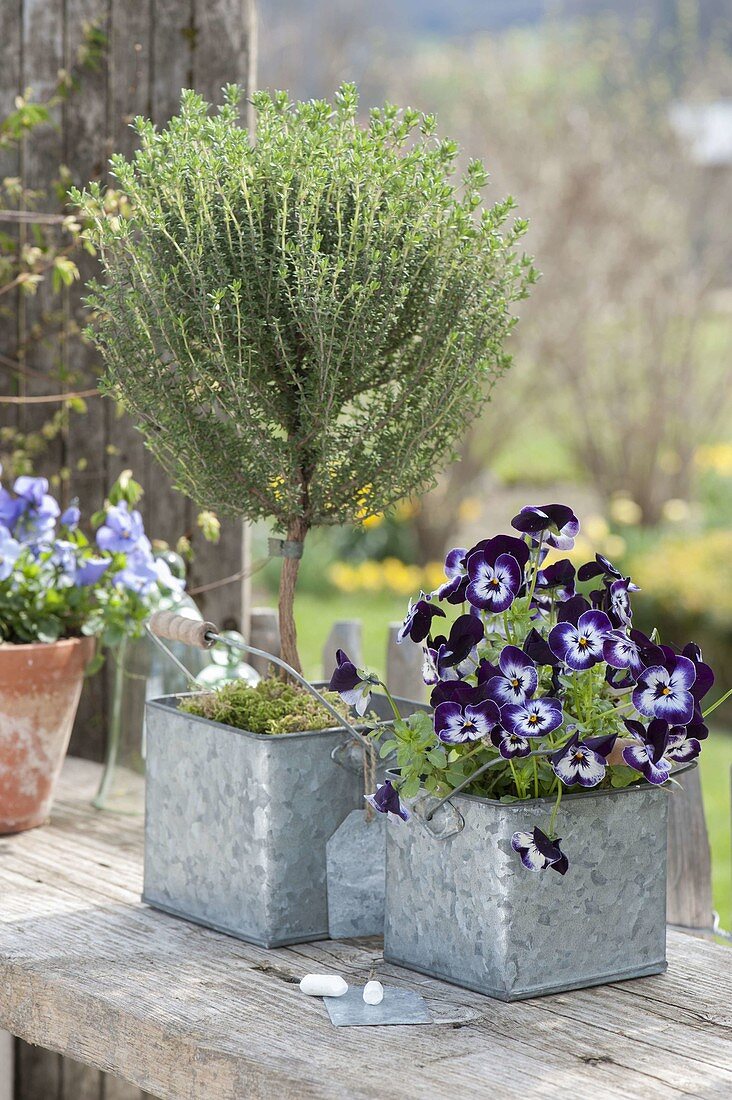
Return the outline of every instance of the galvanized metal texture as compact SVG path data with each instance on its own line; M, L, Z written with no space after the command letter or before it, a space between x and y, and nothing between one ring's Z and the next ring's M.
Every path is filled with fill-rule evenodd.
M328 915L329 936L333 939L382 935L384 924L385 889L386 818L384 814L374 813L369 820L364 810L353 810L329 839L326 846Z
M266 947L327 938L326 843L351 810L363 808L363 774L340 765L331 757L346 735L341 729L278 735L256 735L178 711L178 695L147 702L147 733L145 858L143 900L160 909ZM402 700L405 714L415 705ZM375 699L375 709L382 709L384 701Z
M505 804L461 794L450 799L465 826L438 842L416 814L407 822L388 819L384 958L390 961L506 1001L661 972L666 968L665 945L667 789L647 786L565 795L555 824L571 866L564 877L549 869L534 874L523 867L509 844L514 831L531 831L536 824L546 829L553 802L546 799Z
M336 1026L371 1026L427 1024L432 1023L432 1018L427 1008L424 998L413 990L385 986L383 1000L377 1005L369 1005L364 1002L361 987L350 987L346 993L340 997L327 997L323 998L332 1023Z

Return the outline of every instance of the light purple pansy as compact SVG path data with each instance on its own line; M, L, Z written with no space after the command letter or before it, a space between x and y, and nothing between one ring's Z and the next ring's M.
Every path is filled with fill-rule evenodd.
M100 549L113 552L128 552L141 541L144 536L144 528L141 514L137 510L130 511L126 501L121 501L118 505L112 506L108 509L105 518L105 523L97 530L96 541Z
M81 515L79 507L75 504L71 504L61 515L59 523L69 530L75 530L78 526Z
M632 618L632 611L629 593L640 591L639 587L628 578L622 578L612 582L609 587L609 610L622 625L630 625Z
M549 758L554 772L566 786L595 787L604 779L607 766L607 757L612 750L617 738L616 734L594 737L580 741L579 733L575 732L566 744Z
M447 744L456 744L488 737L501 718L497 704L491 700L484 700L476 704L463 706L458 702L448 701L440 703L436 708L434 714L435 733L440 741Z
M539 737L544 736L560 727L563 721L562 705L558 699L547 697L527 700L524 704L510 704L503 707L501 711L501 723L507 731L522 737Z
M495 700L501 706L511 703L524 703L536 690L538 683L538 674L534 663L524 651L513 645L507 645L501 652L498 664L500 675L492 676L487 682L488 697Z
M672 725L685 725L693 719L695 702L691 689L694 684L696 676L695 666L691 660L682 656L675 656L667 660L666 665L655 665L643 670L639 676L632 697L633 704L642 715L665 720Z
M364 796L366 801L379 813L389 814L405 821L409 820L410 813L402 804L397 791L389 779L384 784L380 784L374 794Z
M522 580L522 571L516 559L510 554L499 554L494 564L487 561L483 551L475 551L468 559L467 568L470 582L466 590L466 598L473 606L494 614L502 613L511 606L521 586Z
M648 782L654 785L663 784L668 779L672 764L667 755L669 748L677 748L679 744L670 742L670 727L664 719L654 718L649 724L647 729L638 721L625 719L624 724L637 743L623 748L622 753L623 759L628 766L641 773Z
M697 758L701 751L700 739L693 735L693 727L675 726L669 731L668 745L665 755L667 759L680 763L688 762ZM706 732L706 727L703 727Z
M0 526L0 581L5 581L12 573L16 562L23 548L19 542L13 538L9 530L4 526Z
M511 840L511 847L519 856L523 865L531 871L538 872L550 867L554 870L563 875L567 872L569 865L568 859L561 850L560 846L561 838L551 839L536 826L531 833L518 831L513 834Z
M103 558L89 557L82 561L75 573L74 582L78 587L88 587L97 583L108 569L111 563L111 559L107 558Z
M572 669L579 671L587 670L603 660L603 643L606 635L611 629L611 623L607 615L601 611L589 610L580 615L576 625L569 622L560 622L549 633L548 642L553 652Z

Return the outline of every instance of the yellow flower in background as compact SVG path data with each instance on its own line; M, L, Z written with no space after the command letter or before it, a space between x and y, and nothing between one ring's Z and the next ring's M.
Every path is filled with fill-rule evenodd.
M678 523L683 522L689 519L691 515L691 505L686 501L679 498L673 498L666 501L662 508L662 512L663 518L672 523Z
M617 494L610 502L609 509L611 517L618 523L629 526L634 526L640 524L642 517L642 511L639 505L626 494Z
M592 543L598 543L607 537L610 531L609 525L604 517L599 515L593 515L586 518L582 523L582 531Z
M695 462L698 467L704 470L710 470L720 476L725 477L732 477L732 443L719 443L699 447L695 454Z
M440 561L428 562L424 569L424 582L423 587L425 591L433 591L445 582L446 578L445 576L444 563Z
M682 538L677 536L663 540L655 545L652 552L635 556L630 563L632 575L642 589L671 611L681 609L692 614L720 620L727 627L732 613L732 583L720 583L720 578L732 578L732 531L720 529Z
M420 510L420 504L414 500L404 499L397 503L394 509L394 517L397 522L407 522L416 516Z
M384 520L384 516L383 513L378 513L373 515L367 516L362 520L361 525L365 530L368 530L376 528L382 524Z
M458 512L460 520L465 523L474 523L479 519L482 513L482 504L476 497L469 497L461 502Z

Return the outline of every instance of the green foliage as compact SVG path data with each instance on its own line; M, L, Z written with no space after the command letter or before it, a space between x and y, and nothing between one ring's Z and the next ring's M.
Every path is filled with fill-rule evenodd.
M261 680L255 687L240 681L225 684L215 692L198 694L182 701L179 705L183 711L240 729L259 734L276 734L327 729L333 726L334 718L314 697L301 686L274 678ZM349 710L336 693L326 692L325 696L344 717L349 717Z
M230 86L215 116L194 92L184 92L179 116L160 132L141 118L136 123L142 146L131 162L118 155L112 161L114 174L130 205L129 214L107 216L100 188L72 194L92 223L89 238L101 253L107 286L96 285L90 301L98 315L94 336L107 364L106 386L135 415L151 448L182 489L204 506L252 518L274 518L284 530L343 522L375 513L430 482L510 361L502 346L514 323L510 308L536 277L529 260L515 251L526 223L505 224L514 205L510 198L487 209L480 204L487 173L478 161L468 164L459 194L450 180L458 147L435 137L435 118L387 105L359 126L356 88L344 84L334 102L289 103L283 93L253 97L258 120L256 144L238 122L239 89Z

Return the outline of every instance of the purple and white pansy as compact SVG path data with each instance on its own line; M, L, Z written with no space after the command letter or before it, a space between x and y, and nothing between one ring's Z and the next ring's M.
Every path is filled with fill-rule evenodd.
M579 732L575 731L568 741L550 757L552 769L567 787L578 785L585 787L593 787L601 783L605 776L607 768L607 758L614 746L618 734L605 736L591 737L581 742Z
M694 713L694 697L691 690L696 678L696 670L693 661L683 656L673 656L663 665L656 665L643 669L638 676L637 683L632 695L632 701L639 713L647 717L658 719L665 719L669 724L684 725L692 720Z
M440 741L447 744L455 744L488 738L500 719L500 712L496 703L491 700L485 700L474 705L468 704L464 706L457 702L444 701L435 708L434 722L435 732Z
M401 803L398 792L389 779L382 784L378 784L375 794L364 796L366 801L378 812L388 814L406 821L410 819L410 813Z
M523 704L534 694L538 685L538 675L535 664L524 651L513 645L507 645L502 650L498 661L499 674L488 679L486 686L488 696L501 706L511 703Z
M431 632L433 617L445 617L445 611L432 601L432 597L422 592L419 599L414 603L410 600L407 614L397 634L397 643L401 643L409 637L414 643L419 643L425 640Z
M612 626L608 617L603 611L589 610L580 615L576 624L569 622L560 622L549 632L548 641L551 650L570 668L577 671L587 670L603 660L603 643Z
M511 522L516 534L502 534L447 553L444 584L410 604L399 636L423 644L425 682L431 686L431 719L422 712L395 720L392 733L400 772L371 797L375 808L401 817L398 792L411 799L422 790L441 799L457 788L478 797L510 801L536 799L536 812L542 813L545 799L552 798L555 806L539 826L514 833L510 845L527 869L537 872L552 868L564 876L570 863L560 846L562 791L582 792L667 781L673 770L695 760L708 733L702 701L714 683L714 674L693 642L679 652L633 627L632 598L640 589L622 570L600 554L577 568L573 561L554 552L571 550L580 527L574 511L562 504L523 507ZM341 652L331 686L361 708L378 679L360 671ZM450 625L441 623L449 606L463 605ZM595 581L595 590L578 592L578 586Z
M539 827L535 827L531 833L520 831L514 832L511 839L511 846L519 856L523 865L529 870L536 872L544 870L549 867L564 876L570 866L568 860L560 848L561 837L551 840Z
M368 707L374 687L379 684L378 678L373 675L360 671L341 648L336 651L336 666L329 683L329 689L339 693L341 697L348 705L353 707L360 716L364 715Z

